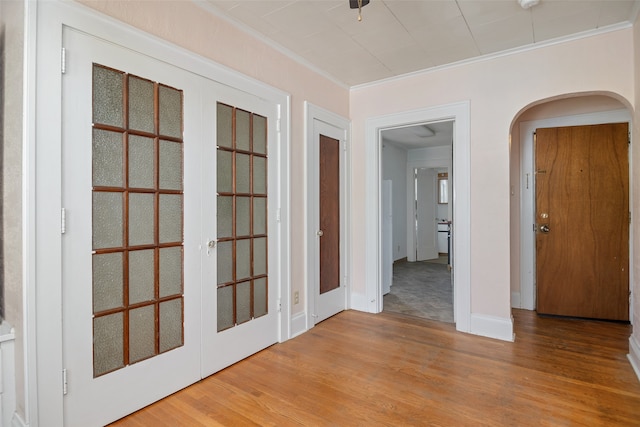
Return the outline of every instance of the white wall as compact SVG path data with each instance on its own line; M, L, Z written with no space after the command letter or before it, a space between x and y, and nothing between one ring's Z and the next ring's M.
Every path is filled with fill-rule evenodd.
M471 185L470 194L471 312L492 319L509 319L511 315L510 300L510 135L512 123L522 109L540 101L569 93L606 92L616 94L631 105L634 101L633 32L630 27L619 30L470 63L466 63L351 89L350 115L353 125L353 148L355 153L376 142L365 140L365 121L370 118L427 108L468 100L470 107L470 171ZM353 287L356 292L365 292L365 223L353 223ZM355 218L365 216L365 195L371 183L365 181L367 167L364 158L353 156L353 213Z
M406 181L407 159L407 150L398 147L387 143L383 143L382 154L382 180L392 180L393 214L393 261L407 257L407 185Z

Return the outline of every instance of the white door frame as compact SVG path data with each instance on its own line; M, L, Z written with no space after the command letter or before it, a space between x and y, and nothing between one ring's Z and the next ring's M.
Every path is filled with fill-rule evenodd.
M564 116L524 122L520 123L520 216L520 294L512 294L512 307L534 310L536 309L535 259L535 234L532 229L535 223L535 192L534 151L533 134L537 128L589 125L625 122L629 123L630 136L633 129L631 116L629 111L625 109L611 111L569 116ZM629 154L629 205L631 210L633 204L632 159ZM633 222L631 222L629 232L629 259L633 261L633 246L632 242L633 230ZM633 292L633 268L629 267L630 285L630 291ZM630 304L630 319L633 320L633 304Z
M453 169L455 176L453 183L452 199L454 206L453 217L455 257L454 271L454 315L457 331L471 332L470 236L470 101L456 103L376 117L368 118L365 123L365 161L366 165L365 180L365 210L367 214L365 218L365 278L366 294L357 296L358 307L352 307L365 311L376 313L382 311L382 290L381 283L382 271L381 253L380 188L382 143L380 134L385 129L427 122L453 120L454 135L453 146Z
M341 283L345 288L345 309L349 308L350 294L350 243L349 239L350 209L350 138L351 126L349 120L313 104L305 101L305 152L307 173L305 173L305 205L306 209L305 222L305 245L307 252L305 270L306 284L305 325L302 331L295 330L294 333L300 333L313 327L316 323L314 318L315 296L315 287L319 273L319 257L318 238L316 234L318 223L317 212L319 208L317 205L319 185L317 173L319 162L318 150L314 149L316 142L315 122L320 122L337 129L342 136L340 140L340 193L340 252Z
M280 138L277 151L279 175L278 199L279 229L275 231L279 242L279 264L281 316L279 322L279 342L290 338L289 296L290 292L290 163L289 155L290 133L290 96L286 93L155 37L98 13L76 2L51 1L36 3L37 10L26 18L33 27L28 27L27 64L26 78L32 89L37 85L38 91L27 93L28 141L25 147L25 253L29 253L25 269L25 295L29 295L26 309L25 342L33 346L27 350L27 365L29 369L27 405L29 409L30 425L38 426L38 420L53 425L63 425L62 339L61 226L61 96L62 75L60 71L63 26L69 26L187 70L202 76L263 98L278 105L280 112Z

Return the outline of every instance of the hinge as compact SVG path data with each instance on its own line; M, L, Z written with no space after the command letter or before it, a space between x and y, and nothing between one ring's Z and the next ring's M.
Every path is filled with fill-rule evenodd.
M279 222L281 221L281 210L279 207L276 212L276 221Z
M281 120L279 117L276 121L276 131L279 132L281 131Z
M279 298L277 301L277 312L281 312L281 301Z
M65 48L61 48L61 73L64 74L66 73L66 50Z
M343 151L345 151L346 153L347 149L347 142L345 141L343 141Z
M66 210L67 209L63 208L61 210L61 234L65 234L66 230Z
M63 395L66 395L68 391L67 380L67 370L65 369L62 370L63 389Z
M629 224L631 224L632 216L631 218L631 213L629 210Z

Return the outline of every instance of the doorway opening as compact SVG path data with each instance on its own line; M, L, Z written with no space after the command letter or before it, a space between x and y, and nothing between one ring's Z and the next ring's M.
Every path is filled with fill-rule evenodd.
M534 133L539 129L579 127L585 129L589 126L610 123L631 123L631 115L627 103L615 95L603 94L574 95L548 100L529 106L523 110L514 122L512 129L511 174L512 192L511 205L512 219L511 241L512 253L511 272L512 276L511 307L536 310L539 305L537 300L536 247L536 237L545 231L538 228L546 224L536 219L549 219L551 214L543 209L537 215L545 217L537 218L535 205L536 173ZM629 281L633 284L633 268L624 266L629 276ZM629 319L633 318L633 306L629 306ZM630 224L629 237L633 235L633 224ZM629 248L631 260L633 248L631 244ZM556 223L552 231L559 231ZM537 168L546 171L546 167Z
M451 270L450 244L453 203L449 203L449 182L453 180L452 161L453 134L454 122L450 120L427 122L385 129L381 131L381 187L382 199L381 214L382 236L381 246L382 262L383 310L435 320L453 323L453 292Z

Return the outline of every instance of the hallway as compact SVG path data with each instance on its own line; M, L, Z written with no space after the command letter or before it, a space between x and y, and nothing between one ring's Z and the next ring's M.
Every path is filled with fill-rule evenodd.
M419 262L396 261L393 266L393 279L390 293L384 296L383 303L383 311L403 314L449 323L454 323L453 310L453 290L451 282L451 275L447 267L445 255L444 264L439 260L432 262L423 261Z

